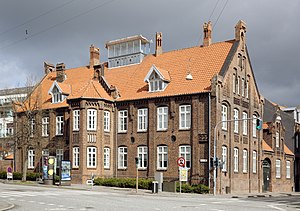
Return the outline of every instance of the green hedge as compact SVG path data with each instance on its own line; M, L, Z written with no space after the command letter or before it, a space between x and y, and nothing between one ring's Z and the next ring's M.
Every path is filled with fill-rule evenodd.
M190 185L186 183L182 183L181 192L184 193L193 193L204 194L209 193L209 187L205 185L201 184L194 185ZM180 192L180 185L178 181L176 188L176 191L179 192Z
M28 172L26 176L26 180L29 181L36 181L37 179L38 178L42 175L38 173L34 173ZM13 172L13 179L16 180L21 180L22 178L22 173L18 172ZM5 171L0 171L0 179L7 179L7 172Z
M114 187L131 188L135 188L136 186L136 179L134 178L97 178L94 180L94 184L97 185ZM139 180L139 184L138 185L140 189L151 189L152 181L154 180L140 178Z

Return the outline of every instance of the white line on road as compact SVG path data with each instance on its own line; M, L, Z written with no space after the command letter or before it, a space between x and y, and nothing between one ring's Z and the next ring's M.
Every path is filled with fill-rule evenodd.
M284 211L285 211L287 210L279 207L277 207L274 205L267 205L268 207L279 210Z

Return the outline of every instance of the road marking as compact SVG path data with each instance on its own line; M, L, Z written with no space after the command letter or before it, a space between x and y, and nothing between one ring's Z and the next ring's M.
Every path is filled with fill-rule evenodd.
M33 203L36 201L29 201L27 202Z
M39 204L44 205L46 203L42 202L39 202Z
M268 207L279 210L284 211L285 211L287 210L279 207L277 207L274 205L267 205Z

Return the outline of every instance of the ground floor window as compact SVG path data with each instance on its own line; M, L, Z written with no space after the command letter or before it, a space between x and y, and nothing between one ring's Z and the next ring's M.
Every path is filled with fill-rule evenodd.
M157 149L157 169L167 169L168 165L168 147L166 146L158 146Z
M31 150L28 150L28 167L29 169L33 169L35 166L35 151L33 149L29 149Z
M87 167L90 168L95 168L96 166L96 156L97 158L96 153L96 147L87 147Z
M123 169L127 168L127 147L119 147L118 150L118 167L119 169Z

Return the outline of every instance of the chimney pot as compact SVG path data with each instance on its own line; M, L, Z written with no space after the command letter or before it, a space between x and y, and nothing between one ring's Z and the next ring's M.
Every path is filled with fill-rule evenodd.
M90 48L90 62L89 66L91 70L95 65L99 65L100 63L100 49L96 47L93 45L91 45Z
M51 72L55 71L55 66L54 65L47 62L44 62L44 70L45 74L47 74Z
M65 64L63 63L58 63L56 66L56 81L58 82L62 82L64 81L66 76L65 75Z
M204 23L203 28L204 37L203 42L203 46L206 47L211 45L212 39L212 25L210 20L208 23Z
M161 55L162 53L162 32L157 32L156 35L156 47L155 56Z

